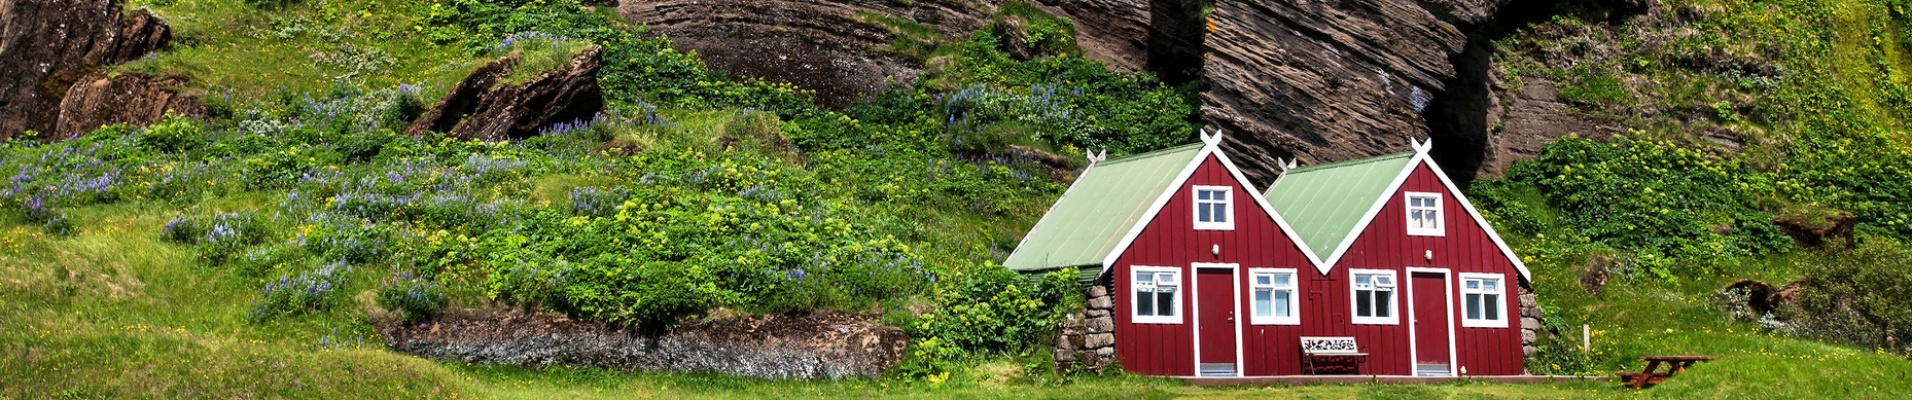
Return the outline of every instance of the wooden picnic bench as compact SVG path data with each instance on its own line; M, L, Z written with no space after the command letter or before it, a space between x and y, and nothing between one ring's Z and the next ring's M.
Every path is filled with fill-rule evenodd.
M1622 382L1634 389L1640 389L1646 386L1659 384L1699 362L1717 359L1720 356L1688 355L1679 356L1644 356L1640 358L1648 363L1643 372L1623 372L1618 374ZM1667 364L1667 371L1663 372L1658 371L1661 364Z
M1300 337L1300 345L1302 352L1303 374L1315 375L1324 370L1342 374L1361 374L1361 366L1366 362L1368 354L1359 351L1354 337Z

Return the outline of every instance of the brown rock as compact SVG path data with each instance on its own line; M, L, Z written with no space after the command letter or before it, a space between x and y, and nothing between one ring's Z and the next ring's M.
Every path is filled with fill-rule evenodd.
M1104 296L1106 297L1097 297L1089 300L1088 305L1089 309L1109 309L1113 308L1113 302L1111 297Z
M594 46L575 55L567 68L541 74L519 84L505 83L504 79L511 75L518 62L515 54L492 62L480 68L457 85L422 117L406 129L407 134L417 136L429 132L443 132L453 138L495 141L527 138L552 125L593 118L604 106L603 93L594 76L601 65L601 48Z
M1098 348L1109 347L1114 344L1114 335L1110 333L1087 334L1083 348Z
M1087 320L1085 328L1088 332L1102 333L1109 332L1113 332L1114 328L1113 318L1106 316L1104 317L1096 318Z
M74 138L88 133L102 126L119 123L146 125L159 122L169 111L184 115L200 115L205 113L205 108L197 103L199 95L180 91L185 81L175 78L152 78L136 73L110 74L103 71L89 75L72 86L59 106L59 121L52 138L61 140Z
M0 72L0 103L0 139L9 138L28 130L52 133L56 129L58 113L54 112L74 82L106 65L132 60L166 47L171 39L170 28L146 9L123 14L121 0L0 0Z
M1813 213L1783 214L1774 218L1774 223L1780 227L1785 234L1791 237L1802 247L1820 248L1830 245L1837 245L1849 249L1854 247L1853 231L1856 225L1856 216L1849 212L1840 210L1831 210L1821 215Z

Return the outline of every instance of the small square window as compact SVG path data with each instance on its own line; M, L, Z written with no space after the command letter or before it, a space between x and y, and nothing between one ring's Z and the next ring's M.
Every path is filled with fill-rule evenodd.
M1194 207L1193 211L1194 219L1194 228L1198 230L1232 230L1234 226L1232 215L1232 193L1233 187L1225 186L1194 186Z
M1181 323L1181 313L1179 269L1167 267L1154 267L1136 266L1131 286L1133 312L1132 316L1135 323Z
M1461 293L1463 305L1462 326L1469 327L1504 328L1509 326L1506 316L1506 295L1503 283L1504 275L1496 274L1462 273L1459 277L1463 283Z
M1251 278L1250 315L1250 323L1254 325L1294 325L1299 323L1298 291L1293 282L1297 269L1249 268Z

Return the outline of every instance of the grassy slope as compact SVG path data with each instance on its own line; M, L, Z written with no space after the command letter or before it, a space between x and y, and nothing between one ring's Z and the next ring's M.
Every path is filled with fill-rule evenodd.
M1660 396L1698 398L1909 397L1912 365L1892 356L1757 333L1751 324L1731 322L1706 303L1713 290L1740 276L1782 281L1796 274L1796 265L1814 261L1812 254L1750 263L1743 271L1673 283L1647 282L1615 283L1603 297L1588 297L1578 288L1571 259L1533 262L1538 288L1568 319L1593 323L1597 351L1606 354L1706 353L1727 355L1657 389L1636 393L1601 384L1287 387L1252 389L1196 389L1165 380L1137 378L1084 378L1069 384L997 383L974 371L941 387L885 379L813 383L763 381L737 378L561 369L540 371L434 362L387 351L371 341L337 350L320 347L322 339L363 336L369 330L355 310L259 325L243 321L258 286L251 279L196 265L187 249L158 242L159 227L183 206L135 203L75 209L81 234L70 238L47 238L38 228L7 221L0 225L0 398L35 398L64 394L80 397L274 397L699 398L867 397L974 398L1013 396L1076 398L1106 397L1507 398L1566 398ZM363 32L341 33L345 43L379 48L394 59L367 83L382 88L406 82L449 83L473 66L466 53L407 35L386 36L374 27L403 27L410 12L386 12L378 7L413 7L414 2L331 2L327 8L300 8L272 17L245 14L236 1L180 0L155 4L189 41L198 41L156 61L169 70L189 73L206 88L242 87L242 94L260 95L281 85L296 91L317 91L353 68L312 63L312 51L337 52L336 44L316 35L274 41L230 33L271 25L271 18L309 18L314 26L370 26ZM999 236L1003 223L961 213L934 213L923 225L958 227L935 230L931 241L975 242L974 236ZM1868 56L1839 58L1835 75L1863 90L1876 90ZM254 195L206 200L198 207L231 209L256 207L274 196ZM1886 51L1842 39L1834 54ZM1874 102L1855 107L1870 115L1892 114ZM1593 367L1602 372L1635 367L1631 363L1611 362ZM1866 13L1840 12L1842 18L1868 18ZM568 187L539 188L541 193L561 193ZM686 116L687 126L704 118Z

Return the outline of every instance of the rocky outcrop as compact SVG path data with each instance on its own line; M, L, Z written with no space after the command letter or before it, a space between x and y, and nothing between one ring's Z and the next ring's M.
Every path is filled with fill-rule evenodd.
M830 107L845 107L861 96L883 90L889 83L908 84L921 74L922 62L892 51L889 46L899 39L890 22L906 21L936 30L943 37L965 36L986 26L997 0L975 1L930 0L906 1L876 0L807 0L779 1L731 0L624 0L618 10L628 18L670 38L678 51L694 51L711 67L737 75L785 83L816 92L818 102Z
M1078 370L1098 371L1117 362L1115 354L1114 303L1110 282L1100 282L1089 287L1087 306L1082 313L1068 315L1052 349L1056 362L1056 367L1059 371Z
M1029 2L1050 14L1068 18L1075 24L1077 45L1083 50L1083 56L1108 63L1111 69L1122 71L1140 71L1146 68L1151 57L1149 52L1151 33L1153 4L1163 0L1037 0Z
M1522 353L1524 358L1531 358L1538 352L1539 336L1543 327L1544 317L1543 309L1538 306L1537 295L1524 285L1518 285L1518 292Z
M601 65L601 48L593 46L572 57L570 64L566 68L541 73L522 82L506 82L518 65L519 58L515 53L481 67L457 85L422 117L407 128L407 134L417 136L429 132L441 132L458 139L495 141L528 138L553 125L592 118L604 108L603 93L595 76Z
M1239 157L1252 179L1265 184L1273 179L1275 158L1298 157L1303 163L1321 163L1409 150L1408 136L1424 137L1430 130L1422 113L1458 74L1449 58L1463 52L1469 40L1459 26L1483 22L1497 6L1492 0L1448 1L1375 0L1355 2L1298 1L1260 2L1218 1L1211 18L1215 28L1208 38L1205 71L1210 89L1203 95L1205 121L1230 133L1224 146Z
M10 138L28 130L51 132L55 130L59 113L55 111L73 83L107 65L139 58L166 47L171 40L171 30L165 23L145 9L123 14L121 0L0 0L0 72L0 109L0 138Z
M556 365L586 366L651 371L721 373L772 379L809 379L875 377L901 362L908 340L907 334L895 327L876 325L869 317L825 313L799 317L785 316L738 317L719 321L687 324L660 336L648 336L551 315L510 312L469 312L449 314L434 322L420 325L390 324L379 329L386 342L395 349L427 357L485 364L507 364L537 367Z
M158 122L170 112L186 115L203 115L206 109L198 103L198 95L181 91L185 81L175 78L153 78L137 73L114 74L101 71L87 76L71 86L60 105L57 128L52 131L52 139L61 140L74 138L106 125L124 123L139 125L147 125Z

